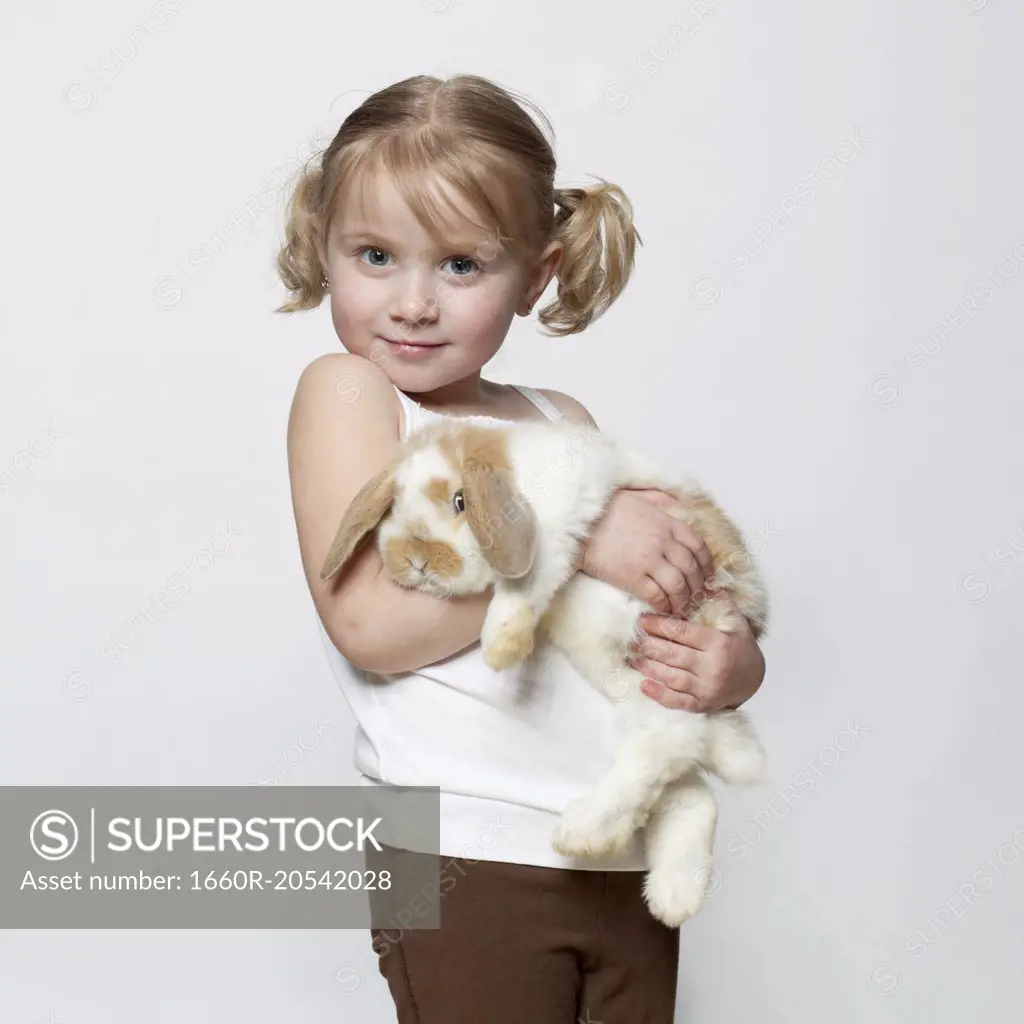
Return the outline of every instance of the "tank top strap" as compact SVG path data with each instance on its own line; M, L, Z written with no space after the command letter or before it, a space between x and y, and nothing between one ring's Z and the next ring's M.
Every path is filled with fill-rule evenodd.
M551 421L557 423L565 422L565 417L551 401L538 390L531 387L512 384L511 386L527 399Z
M425 410L420 405L410 398L396 386L391 383L402 405L404 416L404 427L403 440L419 429L422 424Z

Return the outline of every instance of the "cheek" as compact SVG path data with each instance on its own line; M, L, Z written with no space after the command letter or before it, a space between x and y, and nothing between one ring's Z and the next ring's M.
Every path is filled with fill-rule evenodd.
M358 334L370 331L375 323L379 305L379 301L372 286L368 287L342 274L340 279L332 285L330 292L332 318L339 333Z
M515 302L507 287L508 286L480 287L459 294L454 294L444 310L453 326L471 337L503 339L514 313Z
M408 570L409 564L406 557L414 555L409 541L402 535L385 538L380 538L379 548L381 552L383 562L393 578L401 576Z
M463 558L449 545L443 542L435 542L430 547L428 561L430 569L435 572L448 577L454 581L463 575L465 564Z

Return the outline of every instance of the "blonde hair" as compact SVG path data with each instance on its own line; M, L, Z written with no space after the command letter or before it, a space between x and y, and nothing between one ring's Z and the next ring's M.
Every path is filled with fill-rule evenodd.
M601 179L598 185L579 188L554 188L555 160L551 143L528 111L533 110L553 140L550 122L536 104L476 75L458 75L446 80L416 75L370 95L344 122L328 146L313 155L299 174L289 203L284 243L277 257L277 270L291 297L276 312L291 312L318 307L326 292L322 259L332 214L359 183L364 187L374 171L384 171L437 245L446 244L436 230L446 210L456 212L443 193L432 187L438 180L454 188L487 223L473 225L489 235L496 231L501 245L526 267L552 240L565 247L557 272L557 297L537 313L544 332L556 336L576 334L604 313L623 290L632 272L636 245L643 244L633 222L631 204L622 189Z

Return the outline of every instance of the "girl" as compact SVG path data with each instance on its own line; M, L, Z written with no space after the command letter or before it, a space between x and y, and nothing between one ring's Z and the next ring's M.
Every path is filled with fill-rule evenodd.
M390 461L402 439L442 415L508 422L547 418L598 429L583 404L559 392L486 381L480 371L501 347L514 315L527 316L554 276L558 295L538 315L550 335L572 335L603 314L623 289L632 270L636 235L629 202L616 185L556 190L553 149L529 110L551 129L541 110L480 77L461 75L445 80L419 75L379 91L346 118L334 139L296 184L278 267L290 295L282 312L315 308L328 293L334 327L347 353L320 356L302 372L290 414L288 441L291 487L302 561L333 669L358 724L354 758L364 784L439 786L441 872L455 882L441 895L441 928L372 935L401 1024L667 1022L673 1019L679 935L650 916L642 899L643 846L595 861L570 861L553 852L550 837L562 808L593 785L611 763L613 707L557 655L527 687L514 669L497 675L485 665L478 643L489 594L440 601L389 582L374 544L365 545L340 579L318 578L340 516L362 485ZM663 509L674 500L663 492L619 490L583 550L578 569L629 591L653 605L633 663L649 677L645 692L668 707L707 711L740 704L757 691L764 674L764 660L750 632L727 635L680 619L712 566L702 539Z

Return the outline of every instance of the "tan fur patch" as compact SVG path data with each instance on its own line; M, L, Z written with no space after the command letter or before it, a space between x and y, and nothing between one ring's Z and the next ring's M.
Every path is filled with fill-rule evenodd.
M463 438L463 464L477 464L486 465L498 470L511 470L511 464L507 447L506 436L502 431L490 428L470 426L464 429Z
M429 500L436 505L442 508L446 507L451 503L450 486L448 481L443 478L434 478L429 481L426 489L426 493Z
M464 565L462 557L447 544L439 541L425 541L403 536L389 541L385 546L384 560L389 573L396 582L403 586L415 588L421 579L419 571L414 568L412 563L426 564L426 568L436 574L446 576L453 581L461 577Z

